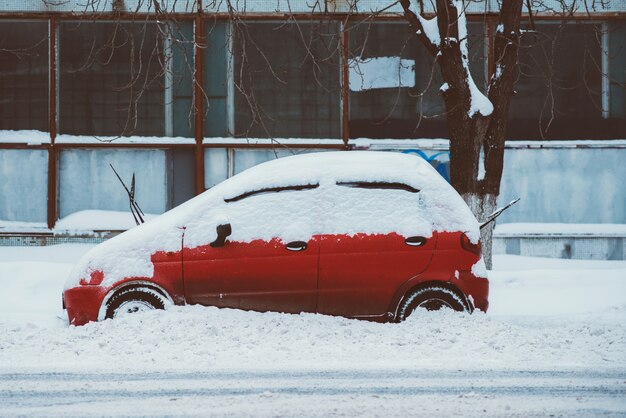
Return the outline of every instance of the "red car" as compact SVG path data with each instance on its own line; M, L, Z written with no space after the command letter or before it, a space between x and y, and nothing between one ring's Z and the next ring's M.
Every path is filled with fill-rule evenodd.
M284 158L258 165L231 178L167 213L95 247L77 265L67 282L63 297L71 325L78 325L150 309L163 309L169 304L197 304L259 311L308 312L382 321L402 321L418 307L434 310L446 307L459 311L488 310L488 281L481 254L478 223L460 196L428 163L416 156L389 152L351 151L308 154Z

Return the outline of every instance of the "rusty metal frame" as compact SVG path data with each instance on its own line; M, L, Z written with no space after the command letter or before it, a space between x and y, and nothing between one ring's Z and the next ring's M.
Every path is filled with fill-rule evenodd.
M58 211L57 197L58 171L57 167L58 157L55 145L55 141L57 133L56 118L57 111L56 106L57 89L56 80L57 71L56 36L57 25L56 24L56 17L52 16L49 20L49 46L48 51L49 57L49 122L50 144L48 148L48 181L47 188L48 192L47 201L47 224L49 229L53 228L56 222Z
M194 21L194 53L195 57L193 81L194 89L194 130L195 144L128 144L110 143L70 144L56 143L58 129L57 122L57 38L56 33L58 20L136 20L140 19L151 20L157 19L157 15L148 13L76 13L68 12L16 13L0 12L0 19L23 20L46 20L49 26L49 84L48 88L49 100L49 124L50 144L30 145L26 143L0 143L0 149L46 149L48 153L47 220L48 227L53 229L58 213L58 154L63 149L95 148L175 149L181 148L194 149L195 157L195 191L197 195L204 191L204 150L210 148L243 149L274 149L274 144L204 143L204 111L203 72L204 22L210 20L230 20L229 13L204 14L199 0L197 13L175 13L176 20ZM348 147L349 137L349 87L348 80L349 32L342 26L341 72L342 118L342 136L343 144L290 143L281 145L289 149L344 149ZM282 13L252 13L239 16L242 20L256 21L273 20L289 17L306 20L322 17L346 25L349 19L354 22L371 19L371 16L348 13L321 14L317 13L301 13L290 15ZM494 73L493 36L498 14L468 14L468 21L486 21L488 42L487 70L490 77ZM626 12L607 12L591 14L577 13L567 18L574 20L599 21L622 20L626 18ZM376 22L404 21L402 14L389 14L375 17ZM562 21L564 16L541 14L533 14L536 21ZM523 13L522 19L528 18L528 13Z
M0 19L49 19L54 16L59 19L88 20L100 19L105 20L156 20L159 16L154 13L112 12L59 12L50 11L46 12L0 12ZM290 18L307 20L334 19L369 20L373 17L366 13L315 13L309 12L287 13L266 12L256 13L251 11L237 15L238 19L245 20L256 20ZM626 17L626 12L620 11L611 11L609 12L595 12L591 13L579 12L565 15L569 19L595 19L622 18ZM228 12L212 13L203 13L200 7L197 12L190 12L172 13L178 20L192 20L201 15L206 19L228 20L232 17ZM378 15L373 18L378 21L393 20L405 20L403 13L387 13ZM533 18L563 20L564 14L540 12L533 14ZM467 13L467 19L482 20L486 17L498 17L498 12L488 13ZM435 13L425 13L426 17L432 17ZM528 12L523 12L522 18L528 17Z
M347 29L348 21L347 18L341 25L342 32L341 37L341 49L342 53L341 58L341 78L342 110L342 137L345 147L348 148L349 140L349 92L349 40L350 42L348 27Z
M204 29L201 4L198 5L198 15L195 19L194 24L194 72L193 81L194 91L193 95L194 101L194 124L196 145L195 146L195 189L196 195L205 191L204 178L204 150L203 146L204 132L204 106L203 73L204 69L203 62L204 34Z
M203 149L215 148L238 149L276 149L277 147L276 140L272 143L255 144L249 143L207 143L203 144ZM317 144L308 142L300 144L298 143L280 144L280 149L330 149L343 150L347 148L343 143L331 144Z

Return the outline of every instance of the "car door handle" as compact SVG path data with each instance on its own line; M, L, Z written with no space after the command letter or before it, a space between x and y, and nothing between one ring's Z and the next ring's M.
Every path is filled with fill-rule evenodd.
M286 244L286 246L287 250L294 251L301 251L306 249L307 247L307 243L303 241L294 241Z
M417 236L413 236L405 239L405 244L410 245L408 246L413 246L417 247L418 246L422 246L426 244L427 240L425 237Z

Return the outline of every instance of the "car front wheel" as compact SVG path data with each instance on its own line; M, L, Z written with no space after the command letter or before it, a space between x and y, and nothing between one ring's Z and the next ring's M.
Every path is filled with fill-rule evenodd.
M149 288L128 288L123 289L112 296L107 303L106 318L109 319L126 316L134 313L158 309L164 309L167 302L167 299L157 291Z
M403 300L398 311L398 320L403 321L416 311L419 307L428 311L437 311L443 309L451 309L460 312L469 312L470 310L461 296L456 292L445 287L437 286L428 286L416 290Z

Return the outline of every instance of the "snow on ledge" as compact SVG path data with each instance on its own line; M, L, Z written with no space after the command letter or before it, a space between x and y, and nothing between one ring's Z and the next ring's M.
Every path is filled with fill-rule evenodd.
M95 136L69 135L63 134L57 136L55 140L56 144L79 144L91 145L96 144L105 145L109 144L114 145L122 144L127 145L177 145L181 144L186 145L195 145L195 138L172 137L136 136Z
M507 140L505 143L505 149L574 149L578 148L582 149L589 148L626 148L626 139L616 139L614 140L532 140ZM359 149L403 149L418 148L426 150L449 150L449 140L445 138L421 139L381 139L359 138L349 140L349 145Z
M15 233L26 234L31 233L36 234L49 233L71 234L69 235L86 234L101 231L124 231L133 228L136 224L130 211L88 210L85 210L73 213L57 221L54 230L49 230L45 222L25 222L0 220L0 234L7 234ZM146 214L143 219L147 221L159 216L154 214Z
M494 237L498 238L517 237L545 237L549 236L556 237L626 237L626 224L593 224L561 223L508 223L506 224L498 224L494 231Z
M50 133L34 130L0 130L0 143L23 144L34 146L50 143Z
M312 145L329 146L340 146L344 145L343 139L334 139L302 138L244 138L222 137L210 137L205 139L204 137L203 144L208 145L221 145L225 146L238 145L271 145L279 147L282 145L299 145L308 146Z
M5 233L48 233L51 231L47 228L47 224L44 222L30 222L14 221L0 220L0 234Z
M60 219L55 226L55 231L123 231L133 228L136 224L132 215L129 211L85 210L73 213L64 218ZM154 218L159 215L150 214L146 214L143 219L147 221Z
M84 145L147 145L162 146L183 144L188 145L195 144L195 138L169 137L144 137L140 136L118 137L109 137L79 136L62 134L57 137L54 143L79 146ZM204 145L231 147L235 148L239 145L252 146L279 146L284 145L292 147L298 145L309 147L317 145L321 147L341 147L345 144L341 138L300 138L296 137L286 138L252 138L210 137L203 140ZM389 139L357 138L350 139L348 145L357 149L387 149L391 148L404 149L416 148L438 150L449 150L449 140L445 138L423 138ZM626 148L626 139L611 139L605 140L506 140L506 149L543 148ZM50 143L49 133L35 130L22 130L18 131L0 130L0 144L24 144L36 146Z

